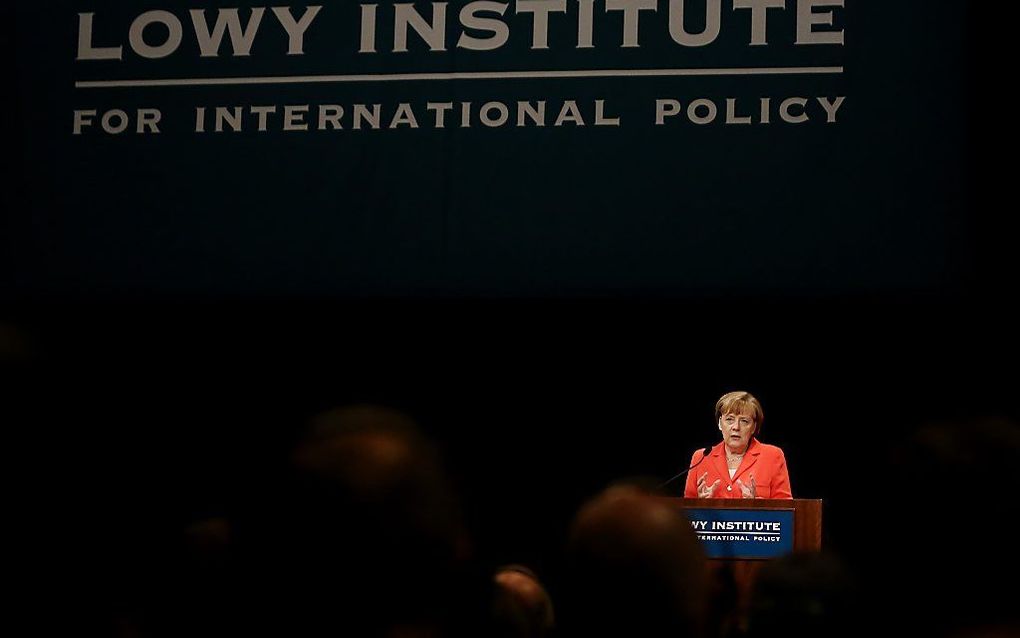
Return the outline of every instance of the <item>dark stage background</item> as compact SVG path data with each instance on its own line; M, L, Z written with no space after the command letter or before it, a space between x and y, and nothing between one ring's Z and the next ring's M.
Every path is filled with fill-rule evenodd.
M287 448L307 417L321 408L366 401L395 406L415 416L440 445L454 475L480 555L487 563L526 562L555 580L569 519L584 500L613 481L627 477L668 477L683 468L693 449L716 441L712 410L716 396L732 388L746 388L762 399L766 415L762 440L785 448L795 496L825 499L825 545L852 561L890 543L912 543L910 535L891 541L887 530L877 533L868 505L879 495L958 493L973 481L975 505L997 488L947 467L941 475L909 477L905 485L875 470L890 466L917 425L998 415L1016 418L1014 321L988 306L941 300L785 300L721 298L709 301L441 302L384 301L340 304L236 304L48 306L22 320L33 354L5 365L11 377L8 407L16 406L33 443L16 454L34 511L55 522L39 532L85 565L77 577L110 576L156 559L173 532L195 519L258 507Z

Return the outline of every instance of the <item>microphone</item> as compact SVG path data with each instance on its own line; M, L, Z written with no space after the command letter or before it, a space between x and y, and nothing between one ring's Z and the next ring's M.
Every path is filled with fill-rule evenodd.
M677 479L685 475L703 462L711 452L711 447L705 447L702 451L702 458L688 468L666 481L658 486L659 489L663 488Z

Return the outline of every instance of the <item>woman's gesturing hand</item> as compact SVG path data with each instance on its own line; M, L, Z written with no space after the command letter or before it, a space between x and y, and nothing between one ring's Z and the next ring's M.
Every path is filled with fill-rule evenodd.
M711 498L714 494L720 483L719 478L710 486L706 485L706 478L709 472L705 472L698 478L697 485L697 493L699 498Z
M742 498L748 499L752 499L756 498L756 485L754 475L750 474L750 485L748 486L742 483L739 479L735 481L735 485L740 488Z

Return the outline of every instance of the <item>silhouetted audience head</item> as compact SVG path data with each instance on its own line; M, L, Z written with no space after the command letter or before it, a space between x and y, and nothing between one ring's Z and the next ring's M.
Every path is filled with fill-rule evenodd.
M393 410L372 406L355 406L322 413L313 419L305 437L298 443L291 457L294 481L295 514L314 518L317 523L340 524L346 534L358 528L372 531L374 540L397 540L396 536L407 535L419 542L428 542L431 551L453 555L466 550L458 505L436 450L409 417ZM347 508L369 517L351 521ZM383 537L377 537L373 525L383 529ZM328 502L341 507L322 508Z
M1014 422L999 418L977 418L923 425L887 449L884 469L875 476L874 506L869 513L878 528L868 540L875 560L870 563L868 589L876 592L877 605L885 604L898 610L910 626L943 635L969 635L994 632L1008 626L1019 635L1018 608L1011 587L1001 585L1003 577L1018 572L1018 553L1008 544L1012 537L1011 530L1020 513L1020 500L1013 494L1016 481L1015 467L1020 456L1020 427Z
M567 570L560 620L564 634L573 637L608 635L638 637L667 636L674 638L703 635L707 598L707 580L704 554L687 519L668 501L649 495L634 487L613 487L583 506L573 522L567 549Z
M0 363L4 363L22 361L30 357L30 353L29 340L22 330L11 324L0 321Z
M497 569L494 577L495 589L493 607L494 631L496 638L542 638L551 634L555 621L552 600L535 573L526 567L519 565L509 565Z
M112 602L115 628L113 635L129 638L168 638L182 636L201 638L238 633L237 615L245 603L235 597L237 591L232 562L234 558L230 523L224 518L216 517L198 521L183 527L154 531L142 538L132 539L138 546L133 549L127 564L113 570L119 579Z
M284 602L283 614L291 633L373 636L418 636L449 635L470 620L463 607L473 600L465 580L464 567L469 549L458 506L436 451L407 416L388 409L369 405L337 409L315 417L290 457L290 472L270 533L260 549L274 563L273 576L280 579L275 595ZM275 605L274 595L265 597L268 605Z
M790 555L765 563L757 573L751 604L748 635L753 638L762 638L786 636L792 638L822 636L835 638L858 635L857 619L862 611L858 606L854 581L841 561L830 553L803 553Z

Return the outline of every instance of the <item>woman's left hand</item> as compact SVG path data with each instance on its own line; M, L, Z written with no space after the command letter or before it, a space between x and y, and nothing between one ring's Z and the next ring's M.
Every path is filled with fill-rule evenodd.
M748 499L752 499L756 498L756 485L754 475L750 474L750 486L745 485L740 479L736 480L735 484L741 491L742 498Z

